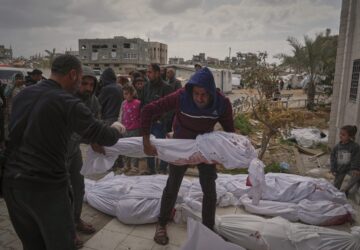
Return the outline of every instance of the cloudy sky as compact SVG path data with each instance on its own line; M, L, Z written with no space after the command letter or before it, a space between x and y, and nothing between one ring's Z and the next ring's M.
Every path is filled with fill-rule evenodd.
M190 59L192 55L201 52L205 52L207 56L216 57L222 59L229 54L229 46L233 57L237 51L246 52L267 51L273 55L277 53L290 51L285 38L292 36L302 39L305 34L312 36L328 28L332 30L332 34L337 34L339 29L341 5L341 0L101 0L0 0L0 43L8 47L11 43L15 56L29 56L39 52L43 54L45 49L55 48L60 52L70 48L78 51L78 38L110 38L114 36L138 37L168 44L168 56Z

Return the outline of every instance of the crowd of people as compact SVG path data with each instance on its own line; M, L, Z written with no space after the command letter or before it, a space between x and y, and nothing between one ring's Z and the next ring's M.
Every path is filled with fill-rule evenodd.
M150 134L157 138L194 139L199 135L213 131L215 124L219 122L225 132L234 132L232 105L216 86L213 75L208 68L195 65L195 72L184 86L176 78L175 68L164 68L155 63L149 64L145 72L133 71L129 76L117 76L112 68L108 68L102 73L99 82L91 68L82 65L76 57L69 55L60 55L53 60L49 79L43 79L41 71L36 69L31 71L27 80L21 73L14 74L12 83L0 88L1 100L1 134L2 148L7 137L5 153L6 161L1 167L2 194L5 199L11 221L25 249L31 250L52 249L74 249L83 247L83 243L78 236L78 232L92 234L96 231L95 227L81 219L82 206L84 195L84 177L79 173L83 164L80 146L81 142L87 144L96 152L105 154L104 146L112 146L122 137L143 136L144 153L149 156L146 160L148 170L139 172L139 159L119 156L113 167L114 171L130 175L145 174L168 174L168 180L162 196L158 223L156 227L154 239L161 246L169 243L166 226L171 218L181 183L188 166L177 166L161 161L157 169L155 162L157 152L150 139ZM332 170L336 177L335 184L339 189L346 174L359 166L359 145L354 142L356 127L344 126L340 134L340 143L335 147L331 158ZM215 163L198 164L200 186L203 192L202 219L204 225L213 230L215 222L216 200L216 183L217 173ZM356 170L351 183L359 182L360 174Z
M78 236L78 231L90 234L95 232L94 226L80 219L84 194L84 178L80 173L82 162L80 143L87 143L94 151L105 154L104 146L114 145L120 137L143 136L144 150L147 155L147 170L141 174L169 173L169 179L163 194L159 222L154 239L158 243L163 245L168 243L166 225L171 216L179 188L187 166L176 167L166 162L160 162L158 170L155 165L156 148L151 144L150 134L158 138L167 138L172 131L174 138L194 139L197 135L212 131L216 122L220 122L226 132L234 132L231 102L217 90L212 73L209 69L197 66L196 71L184 88L176 78L175 69L161 67L157 64L150 64L145 72L133 72L128 76L117 76L111 67L103 71L99 83L91 68L82 65L76 57L69 55L64 55L54 58L49 79L43 79L41 71L36 69L29 73L28 80L20 73L14 74L12 83L1 88L2 112L2 143L7 139L4 154L6 160L1 163L1 192L6 202L12 224L25 249L73 249L82 247L83 243ZM203 222L211 229L214 225L216 201L216 171L215 164L199 164L200 181L204 194ZM124 161L121 173L139 174L139 160L120 156L118 161ZM121 168L116 162L114 169Z

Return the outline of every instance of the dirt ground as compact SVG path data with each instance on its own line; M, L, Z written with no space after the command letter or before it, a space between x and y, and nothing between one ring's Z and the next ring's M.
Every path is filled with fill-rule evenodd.
M295 146L295 144L284 142L280 133L272 138L269 144L268 149L263 158L265 165L274 164L282 162L285 162L289 164L289 173L297 174L301 174L298 169L299 161L301 154ZM330 106L317 107L317 112L309 111L305 108L293 108L290 106L292 110L295 110L302 114L302 119L291 123L289 129L294 128L314 127L323 130L328 130L330 115ZM250 118L250 122L254 131L248 135L255 148L260 148L263 128L260 122ZM233 89L231 93L225 95L232 101L243 96L257 96L258 94L257 89ZM282 95L290 94L292 95L289 100L295 103L299 100L306 100L307 96L302 89L296 89L292 90L281 90ZM239 173L244 173L247 171L242 169L237 169L229 171L218 165L219 172L236 174ZM327 145L320 145L318 149L313 149L314 154L321 152L323 150L327 150ZM215 130L222 130L220 124L216 124ZM283 131L286 135L289 131ZM241 133L238 129L236 133ZM246 116L250 116L249 112Z

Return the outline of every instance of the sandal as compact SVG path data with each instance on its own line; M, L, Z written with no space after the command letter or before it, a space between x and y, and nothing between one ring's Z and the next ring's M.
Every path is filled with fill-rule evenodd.
M166 228L166 226L163 226L157 225L155 234L154 239L155 242L160 245L167 245L169 243L169 239L167 235Z
M96 232L96 230L91 224L87 223L80 219L79 223L77 223L76 228L78 231L86 234L92 234Z
M84 243L80 238L78 235L78 234L75 235L75 239L74 241L76 249L80 249L83 248L84 244Z

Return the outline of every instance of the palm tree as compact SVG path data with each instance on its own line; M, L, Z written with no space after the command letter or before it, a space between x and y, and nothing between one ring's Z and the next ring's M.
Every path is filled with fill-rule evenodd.
M306 36L304 38L305 44L304 48L305 52L305 62L304 66L307 66L306 70L309 75L309 82L307 88L307 107L309 110L313 110L315 105L316 84L316 80L318 79L322 72L323 67L322 54L322 43L319 35L315 40L314 40Z
M51 66L54 59L56 55L56 50L54 47L52 51L46 50L45 51L47 54L49 65L50 66Z
M307 36L304 36L304 44L300 43L296 38L290 36L287 40L292 49L292 55L282 54L276 56L282 60L282 65L292 67L297 73L306 72L309 77L309 82L307 86L307 107L310 111L314 109L315 103L314 104L316 89L316 84L320 78L320 75L333 75L335 64L337 40L337 36L330 36L330 30L327 28L325 37L322 33L316 35L315 40Z

